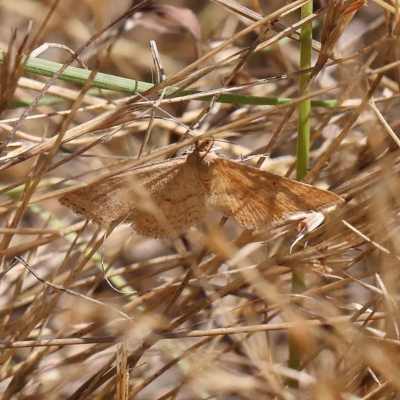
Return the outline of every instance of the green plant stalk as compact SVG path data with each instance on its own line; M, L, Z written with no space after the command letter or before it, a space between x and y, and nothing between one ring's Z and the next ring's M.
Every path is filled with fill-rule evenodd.
M102 73L97 73L92 86L97 88L132 94L141 93L153 87L153 84ZM230 94L221 94L217 101L221 103L240 105L275 105L284 104L294 99L288 98L271 98ZM37 58L31 58L27 62L25 68L25 72L39 75L47 77L51 77L63 66L61 64ZM60 76L59 79L72 83L80 85L84 85L91 72L90 70L73 67L69 66ZM310 104L314 107L333 108L337 105L337 100L312 100ZM199 94L201 91L186 89L180 93L180 96ZM166 92L166 97L173 95L179 88L175 87L169 87ZM210 101L214 96L210 95L206 95L198 99L202 101ZM3 54L4 50L0 49L0 67L3 62Z
M296 177L300 182L308 172L309 164L310 131L310 121L311 103L310 98L299 103L298 110L298 127L297 148ZM301 50L300 59L300 70L311 68L312 44L312 24L310 23L303 26L301 32L301 39L300 46ZM310 1L302 6L301 15L302 20L313 13L312 1ZM308 79L309 74L304 74L299 77L299 90L301 92ZM312 89L308 88L302 95L306 95L310 93Z
M301 181L308 172L309 164L310 130L310 122L311 100L304 100L299 104L298 111L298 134L297 141L296 176L297 180ZM311 67L312 45L312 23L304 25L301 29L300 54L300 69L306 69ZM301 364L301 351L293 334L290 334L289 343L289 367L296 370L300 370ZM305 291L305 285L303 272L293 270L292 281L292 294L298 294ZM301 13L301 18L304 19L313 13L313 3L310 1L302 6ZM301 92L308 79L308 74L300 76L299 83L299 91ZM289 385L294 388L298 387L298 380L291 380ZM312 90L308 87L302 95L309 94Z

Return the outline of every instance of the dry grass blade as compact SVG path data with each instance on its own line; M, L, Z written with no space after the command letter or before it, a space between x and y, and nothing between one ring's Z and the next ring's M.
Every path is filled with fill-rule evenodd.
M267 2L206 1L195 3L184 0L172 6L136 1L128 12L121 3L68 0L48 6L47 2L0 3L2 64L0 74L0 140L5 149L0 158L0 257L2 264L0 292L0 392L2 398L51 398L224 399L395 398L400 388L398 286L399 279L400 148L397 106L399 95L398 6L393 3L333 0L302 20L298 10L307 0ZM298 103L311 97L312 149L307 184L290 181L293 176ZM33 47L56 41L74 51L72 58L56 47L41 55L45 72L24 74L24 60ZM299 70L299 28L312 22L316 65L304 71ZM87 64L86 80L57 80L45 57L65 67L78 57ZM297 235L303 216L331 205L337 206L319 226ZM152 87L150 39L157 43L159 79ZM126 94L118 84L119 76L137 80L145 88ZM305 275L306 290L295 295L290 292L293 272ZM289 337L299 353L299 369L288 367ZM91 85L97 71L107 74L110 86L94 89ZM298 92L298 76L308 73L310 93ZM29 20L33 20L32 33L22 38Z

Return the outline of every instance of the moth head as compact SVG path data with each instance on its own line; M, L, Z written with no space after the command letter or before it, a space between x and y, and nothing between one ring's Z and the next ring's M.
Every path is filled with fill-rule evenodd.
M207 153L215 151L220 149L220 147L216 146L214 146L215 139L213 138L204 138L206 139L201 139L195 143L195 147L194 151L203 153L203 152Z

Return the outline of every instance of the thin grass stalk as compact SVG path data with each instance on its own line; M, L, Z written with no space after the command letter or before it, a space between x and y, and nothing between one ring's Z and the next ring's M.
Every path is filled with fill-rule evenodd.
M298 126L297 149L296 177L300 182L308 172L309 164L310 129L310 122L311 100L307 99L299 103L298 114ZM301 49L300 60L300 70L311 68L312 36L312 23L304 25L301 30L301 41L300 45ZM313 13L312 1L310 1L303 6L301 11L302 19ZM301 92L308 79L309 74L305 74L299 76L299 92ZM309 87L303 95L307 95L312 91Z
M132 94L146 92L155 86L151 83L126 78L114 75L98 72L95 77L92 83L92 87L108 91L118 92ZM217 102L222 103L241 105L275 105L284 104L290 102L292 98L261 97L228 93L218 94ZM30 57L27 62L24 68L24 72L51 78L62 68L63 64L32 57ZM79 85L84 85L91 73L91 70L68 66L58 79L67 82ZM333 99L331 100L311 100L312 107L334 108L337 104L337 100ZM29 105L32 99L28 99L24 102L19 100L10 104L8 108L12 108ZM201 91L190 89L181 90L180 96L200 95ZM172 96L172 94L181 89L177 86L170 86L166 91L166 96ZM209 102L216 94L209 94L205 93L204 96L198 97L198 100ZM0 68L4 63L4 51L0 48ZM42 104L49 102L56 102L56 98L48 96L49 100L42 99ZM94 92L93 95L98 92Z
M310 122L311 100L307 99L299 103L298 114L298 129L296 167L296 177L300 182L306 176L309 166L310 127ZM300 70L311 68L312 36L312 22L301 27L300 56ZM300 370L301 358L301 353L295 338L290 334L289 347L289 367L296 370ZM292 295L305 292L305 287L304 276L302 272L294 270L292 278ZM313 13L313 7L312 0L301 7L301 19L305 18ZM308 78L308 74L299 76L299 92L301 93L303 88L306 83ZM298 387L298 380L290 380L290 387ZM310 93L312 89L308 88L303 94L305 95Z

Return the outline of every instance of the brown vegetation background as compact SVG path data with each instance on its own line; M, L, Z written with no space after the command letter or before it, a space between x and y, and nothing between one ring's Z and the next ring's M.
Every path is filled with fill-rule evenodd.
M309 399L396 399L400 388L399 275L399 101L399 7L392 1L314 1L313 62L322 62L312 85L310 172L305 179L311 184L340 194L347 201L289 251L298 234L296 222L273 230L250 232L229 219L218 227L221 216L213 214L205 223L174 240L157 240L137 236L128 225L120 225L105 239L102 231L57 202L62 192L123 165L149 163L181 153L188 126L193 135L213 135L225 156L239 160L255 154L244 162L255 167L261 154L268 155L261 168L294 179L298 114L288 101L299 96L299 59L298 26L291 32L285 29L301 21L300 9L290 1L187 1L144 2L142 11L111 27L90 44L88 40L138 2L98 0L32 1L17 0L0 2L0 48L4 50L0 81L0 139L5 147L0 156L0 256L3 270L0 287L0 391L3 399ZM142 95L95 89L83 94L81 85L56 79L46 94L42 87L50 78L25 72L17 60L45 43L55 43L76 51L87 42L87 47L71 65L156 85L157 77L148 41L156 41L166 81ZM224 102L161 95L161 86L204 91L247 84L231 93L243 96ZM37 57L62 64L72 56L66 49L51 46ZM303 273L305 286L297 291L292 288L292 271ZM260 18L277 13L271 20L253 27ZM26 109L40 93L43 98L37 106ZM233 38L231 44L217 48Z

